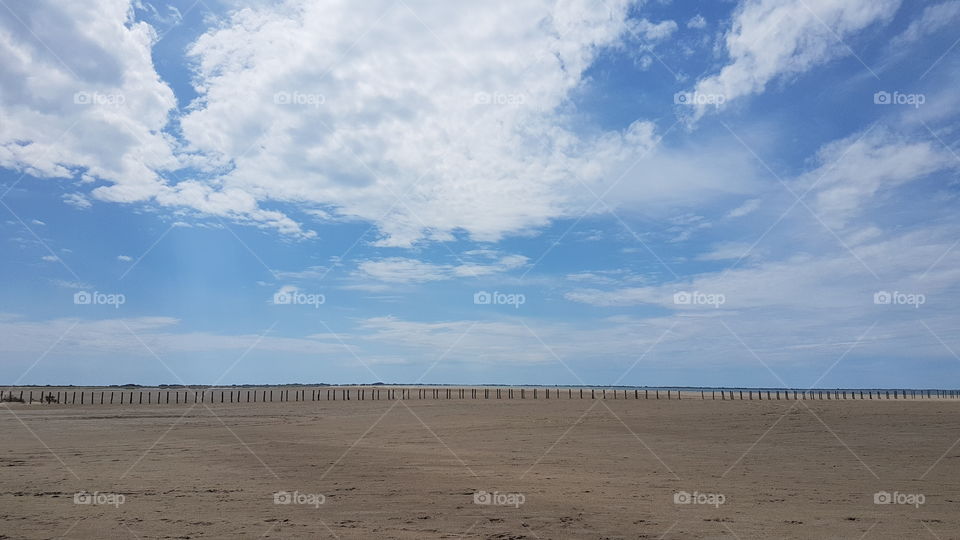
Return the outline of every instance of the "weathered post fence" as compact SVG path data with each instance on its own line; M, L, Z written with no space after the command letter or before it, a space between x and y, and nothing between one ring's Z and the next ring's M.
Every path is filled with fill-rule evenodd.
M690 399L730 401L791 401L922 400L960 400L960 390L937 389L709 389L709 398L706 389L637 388L509 387L493 386L467 387L316 386L287 388L236 388L192 387L128 389L86 389L0 388L0 404L15 403L54 405L119 405L123 406L142 405L186 405L346 401L421 400L546 400L553 399L580 400L677 400Z

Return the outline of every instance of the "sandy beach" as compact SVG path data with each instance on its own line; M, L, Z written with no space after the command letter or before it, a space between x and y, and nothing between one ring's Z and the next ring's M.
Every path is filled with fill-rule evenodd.
M515 399L511 400L419 399L370 400L160 405L4 405L1 424L5 437L0 462L1 538L374 538L901 538L905 537L956 538L960 529L960 459L958 402L950 400L719 401L686 394L683 400L585 399Z

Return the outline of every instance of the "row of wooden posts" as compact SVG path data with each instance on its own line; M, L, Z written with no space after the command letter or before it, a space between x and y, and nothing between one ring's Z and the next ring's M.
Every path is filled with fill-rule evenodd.
M655 399L669 399L681 399L681 392L676 390L643 389L625 390L553 388L337 388L317 388L313 389L294 389L292 400L289 389L205 390L109 391L38 391L40 403L89 404L158 404L282 402L293 401L379 400L412 399L416 391L416 399L469 399L486 399L559 399ZM928 399L960 398L960 391L954 390L822 390L699 390L701 399L722 400L765 400ZM12 400L34 402L34 391L19 390L19 397L15 396L16 390L0 390L0 402ZM687 390L688 397L696 392ZM309 391L311 395L308 400L305 394Z

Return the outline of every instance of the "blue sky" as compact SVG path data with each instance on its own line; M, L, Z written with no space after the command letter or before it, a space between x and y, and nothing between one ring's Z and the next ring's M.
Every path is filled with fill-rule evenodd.
M957 217L960 1L513 2L454 7L425 2L129 2L104 0L97 7L36 2L0 9L0 299L0 367L5 384L373 382L777 386L956 386L960 363L957 327L960 221Z

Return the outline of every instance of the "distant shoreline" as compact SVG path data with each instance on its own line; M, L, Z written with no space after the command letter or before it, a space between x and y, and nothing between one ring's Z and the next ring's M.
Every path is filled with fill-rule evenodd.
M171 384L149 385L134 384L118 385L62 385L58 384L38 385L14 385L0 384L0 388L8 389L13 388L31 389L62 388L118 390L125 389L158 389L162 390L183 389L202 389L305 388L374 388L378 387L405 388L514 388L601 389L682 391L686 392L701 391L809 391L912 391L921 392L931 391L954 392L959 388L913 387L804 387L692 386L654 386L628 385L510 384L484 383L478 384L438 383L434 384L412 383L376 383L299 383L214 385L206 384Z

